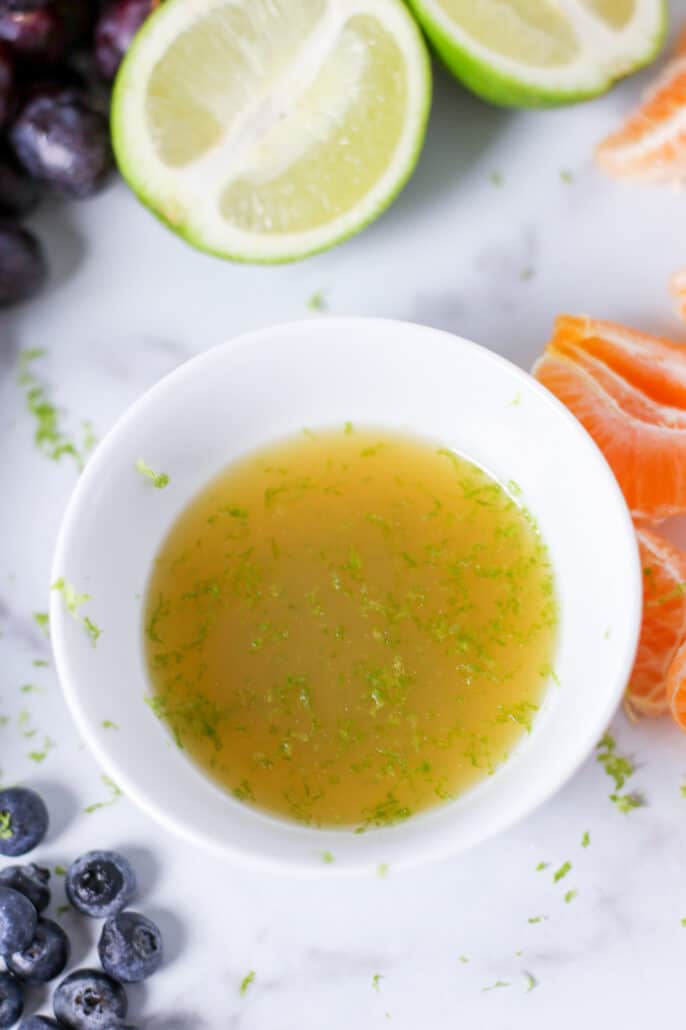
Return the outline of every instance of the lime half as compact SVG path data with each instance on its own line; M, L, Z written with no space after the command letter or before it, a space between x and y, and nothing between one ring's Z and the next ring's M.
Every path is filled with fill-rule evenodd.
M474 92L499 105L514 107L552 106L586 99L604 92L617 79L650 62L659 50L666 28L665 0L408 0L424 30L450 71Z
M392 200L412 172L423 141L431 94L430 62L419 30L401 0L167 0L146 23L125 59L116 82L112 109L113 143L122 174L146 206L191 244L220 256L244 261L273 262L292 260L331 246L369 224Z

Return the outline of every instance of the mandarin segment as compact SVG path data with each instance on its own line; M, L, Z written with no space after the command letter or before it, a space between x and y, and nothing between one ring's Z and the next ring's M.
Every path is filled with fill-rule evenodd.
M686 730L686 641L684 641L677 651L669 667L667 681L667 697L671 714L676 723L681 729Z
M679 36L674 53L645 95L642 102L619 129L607 136L596 148L596 162L607 175L617 178L626 178L646 182L679 182L686 177L686 27Z
M562 315L557 321L553 335L543 355L534 368L534 375L569 408L597 443L614 472L634 518L654 523L675 514L686 512L686 349L671 341L643 334L613 323Z
M629 701L635 710L646 715L659 715L668 711L667 680L671 664L686 635L686 555L660 535L640 526L637 531L643 574L643 620L637 654L627 693Z

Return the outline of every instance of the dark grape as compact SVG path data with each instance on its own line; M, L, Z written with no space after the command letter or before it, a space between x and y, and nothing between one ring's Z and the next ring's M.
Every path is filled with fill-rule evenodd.
M0 217L21 217L27 214L36 207L39 200L40 192L39 185L17 168L15 163L9 155L0 150Z
M36 237L26 230L17 226L5 224L0 226L0 306L7 306L26 299L36 291L45 277L46 265L42 250Z
M53 0L0 0L0 14L8 11L25 12L47 7L51 6Z
M154 0L113 0L104 10L97 22L95 32L95 56L98 69L106 80L112 80L135 34L156 5Z
M19 161L29 174L67 194L79 198L89 196L99 189L113 165L107 118L92 108L86 95L73 88L57 90L49 85L36 90L23 106L10 129L10 139Z
M10 113L12 106L14 91L14 70L12 56L10 47L5 43L0 42L0 126L6 121Z
M50 6L27 11L8 11L0 14L0 39L11 44L17 57L32 63L49 64L57 62L64 56L66 49L66 35L64 25L57 11Z
M54 0L54 5L63 23L66 35L67 48L70 48L84 41L89 33L95 18L96 10L92 0Z

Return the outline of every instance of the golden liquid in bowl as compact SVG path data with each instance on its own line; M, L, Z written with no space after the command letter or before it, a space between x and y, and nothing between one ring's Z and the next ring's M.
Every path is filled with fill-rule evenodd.
M154 711L168 724L178 743L209 776L243 802L315 826L365 827L390 824L458 795L494 771L529 729L551 678L558 610L548 552L530 515L518 502L516 484L505 487L468 460L426 441L385 431L356 430L349 423L344 430L309 433L272 445L227 468L190 503L165 539L150 576L145 608L145 643Z

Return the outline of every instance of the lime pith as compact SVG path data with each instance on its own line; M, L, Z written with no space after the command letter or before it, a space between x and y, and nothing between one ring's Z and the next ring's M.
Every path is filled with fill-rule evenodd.
M123 175L146 206L191 244L220 256L245 261L270 262L293 260L329 247L363 228L387 207L411 174L423 142L431 94L429 59L420 32L400 0L304 0L295 7L284 0L168 0L147 22L128 54L115 85L112 119L114 147Z
M474 92L493 103L509 107L548 107L587 99L605 92L617 79L650 62L659 51L666 29L665 0L565 0L554 4L548 0L485 0L477 4L470 0L408 0L432 45L448 69Z

